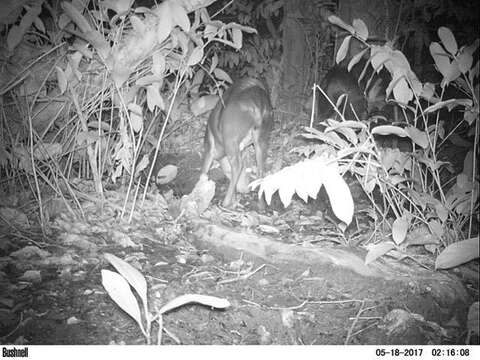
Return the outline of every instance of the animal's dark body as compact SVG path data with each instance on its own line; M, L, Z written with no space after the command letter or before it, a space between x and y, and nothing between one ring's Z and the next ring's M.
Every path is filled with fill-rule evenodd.
M335 106L340 96L345 95L342 105L338 105L338 110L342 113L347 120L356 120L355 113L360 120L365 120L367 115L367 102L355 76L342 66L335 66L328 71L322 83L322 88ZM318 93L318 111L321 121L328 117L334 117L336 113L332 105L322 93Z
M350 70L349 72L344 64L332 67L327 73L322 82L322 88L335 105L340 96L345 94L344 99L339 107L339 111L343 113L344 109L344 117L349 120L356 119L354 112L360 120L365 120L374 113L384 113L393 121L398 121L398 119L393 119L394 106L386 103L386 90L391 79L387 70L383 69L378 73L374 72L370 64L362 77L362 73L367 63L363 59ZM318 96L318 111L321 120L335 115L335 111L332 106L321 92Z
M223 203L224 207L231 207L236 201L236 189L239 178L244 168L242 153L247 146L253 143L255 147L258 177L264 177L265 159L271 130L273 126L273 116L269 93L265 85L258 80L251 78L245 78L234 83L223 95L211 113L208 121L204 141L204 158L201 173L207 174L214 159L219 160L225 173L228 177L228 164L231 170L230 181Z

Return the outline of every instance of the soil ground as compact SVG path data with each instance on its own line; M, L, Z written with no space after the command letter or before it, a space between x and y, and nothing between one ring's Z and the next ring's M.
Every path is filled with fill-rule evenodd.
M191 190L198 177L200 159L198 152L169 155L162 160L179 166L177 180L169 186L171 198L159 196L157 191L148 195L142 211L134 213L132 221L118 220L123 204L125 188L106 190L106 201L100 205L93 194L81 200L85 215L83 221L72 218L58 203L51 212L54 226L46 235L30 226L28 233L3 222L0 252L0 344L146 344L145 339L134 320L109 297L102 285L101 269L113 269L104 258L104 253L111 253L133 265L146 277L149 289L150 309L154 309L183 294L202 294L227 299L232 306L221 311L197 304L186 305L165 314L162 344L463 344L467 336L466 323L468 308L478 297L478 277L467 275L478 272L478 261L441 275L462 287L459 291L441 285L427 277L379 275L365 276L338 261L311 261L292 257L283 261L242 251L230 251L205 243L202 234L212 230L178 216L174 200ZM218 181L217 191L206 221L236 234L267 237L280 244L288 244L295 248L314 247L319 253L342 251L363 260L365 255L354 235L342 237L334 226L324 197L306 204L297 199L286 210L276 200L263 216L256 214L254 196L242 195L242 209L231 213L220 210L216 206L226 190L226 182ZM436 279L435 272L421 267L433 268L433 258L427 253L419 250L412 259L379 261L386 264L398 262L413 272L423 270ZM402 314L418 314L423 316L410 318L400 330L391 324ZM32 198L11 194L3 198L2 207L13 200L27 205ZM265 236L257 225L265 220L278 231ZM358 229L365 229L359 217ZM470 340L478 345L478 337ZM29 251L17 252L27 246Z

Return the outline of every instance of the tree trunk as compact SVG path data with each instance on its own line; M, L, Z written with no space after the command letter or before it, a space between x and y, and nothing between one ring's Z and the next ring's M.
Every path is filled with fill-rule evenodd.
M293 114L298 114L301 110L302 105L300 99L306 79L304 78L306 45L305 40L305 36L301 21L302 15L300 10L305 2L301 0L286 0L284 8L283 39L283 54L281 66L283 72L281 82L282 93L280 97L282 103L280 117L285 113L287 118L291 118Z

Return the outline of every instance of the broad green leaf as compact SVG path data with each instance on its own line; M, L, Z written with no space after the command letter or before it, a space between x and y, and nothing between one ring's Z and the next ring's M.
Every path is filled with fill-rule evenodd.
M468 107L473 105L471 99L449 99L442 101L438 102L435 104L428 107L423 111L426 113L431 113L445 107L450 111L457 106L464 106Z
M165 110L165 104L163 99L159 91L159 86L155 84L154 84L147 86L147 104L150 111L154 111L155 106L156 106L161 110Z
M20 43L22 39L24 34L21 31L20 27L16 25L15 25L10 28L10 29L8 33L6 41L9 52L13 52L16 46Z
M441 84L442 89L443 88L453 81L459 77L461 73L458 63L454 59L451 63L449 56L442 47L439 43L432 42L429 47L431 55L434 59L437 69L439 70L443 77Z
M210 73L211 73L217 68L218 62L218 58L217 54L214 54L212 58L210 67L209 72Z
M349 72L350 72L353 67L361 60L363 56L369 49L367 48L354 55L348 64L347 68Z
M436 42L432 42L429 47L430 52L434 60L436 66L438 70L443 76L444 78L448 73L448 69L450 62L448 55L440 44Z
M355 30L352 26L347 24L342 20L338 17L334 15L330 15L328 18L329 22L340 27L353 34L355 31Z
M186 294L173 299L159 309L158 313L163 314L167 312L182 306L186 304L192 303L196 303L200 304L214 308L223 309L227 308L231 305L228 300L212 296L193 294Z
M236 49L240 49L242 46L242 39L243 37L241 29L233 28L231 29L232 33L232 37L234 45Z
M356 145L358 142L358 138L354 130L348 127L340 127L336 128L336 131L344 136L352 145ZM331 131L332 130L328 128L324 130L326 131L325 132Z
M126 280L122 276L115 272L103 269L101 272L102 280L102 284L111 298L128 314L137 322L141 329L143 329L139 307L135 297L131 291L130 287Z
M442 225L438 220L433 219L428 222L428 226L433 235L434 235L439 239L441 239L443 237L444 233L444 229Z
M165 1L158 6L154 11L158 18L156 36L157 34L157 41L160 45L170 34L172 30L174 25L172 20L173 20L170 7L169 5L169 1Z
M477 120L478 116L478 109L476 112L475 109L470 109L467 111L465 111L464 115L464 119L466 123L470 126L471 125ZM477 85L475 93L477 94L480 93L480 92Z
M438 30L438 35L442 43L447 51L452 55L456 55L456 54L458 50L458 46L454 36L450 29L446 27L440 27Z
M59 29L65 29L70 22L72 21L70 17L65 13L62 13L58 18L58 25ZM96 11L92 11L92 14L95 18L96 16L94 15L99 13L100 12ZM109 19L105 20L108 21L108 20Z
M43 21L42 21L39 16L35 17L34 22L35 27L41 32L44 33L46 33L45 27Z
M145 279L143 275L135 268L123 260L119 258L112 254L106 253L104 256L106 260L112 264L115 268L128 282L136 291L140 297L144 305L144 308L147 309L147 284Z
M376 178L370 178L365 182L363 186L365 191L368 193L370 193L374 190L376 185L379 184Z
M427 149L429 146L428 136L426 132L420 130L415 127L411 126L409 126L404 129L405 132L412 141L423 148L423 149Z
M374 135L395 135L400 137L404 137L408 136L404 129L396 126L390 125L380 125L372 129L371 133Z
M206 71L203 69L198 69L195 73L190 83L190 91L192 94L192 96L194 96L193 94L199 93L200 86L201 86L205 77Z
M205 29L203 33L205 37L209 40L211 40L217 35L219 28L212 22L205 25Z
M145 170L148 165L150 161L149 156L148 154L144 154L141 160L136 164L135 171L135 178L144 170Z
M223 70L219 68L215 68L213 71L214 76L219 80L222 80L231 84L233 82L230 76Z
M393 93L395 100L402 104L408 104L413 98L414 97L412 91L409 86L405 78L401 78L397 80L396 79L392 79L392 81L386 91L388 95L390 93L391 89L390 85L393 85Z
M228 24L226 28L235 29L241 30L242 32L251 33L257 33L257 30L254 28L242 25L237 23L232 22Z
M409 222L407 218L405 217L400 217L395 219L392 226L392 236L395 243L395 244L399 245L400 244L405 240L409 226Z
M56 66L55 68L56 70L56 74L58 86L60 90L60 94L64 94L67 88L68 84L67 78L64 72L60 67Z
M349 35L344 38L344 39L338 50L336 57L336 63L339 64L346 56L348 52L350 46L350 42L352 37L353 36Z
M153 74L160 77L164 76L165 68L166 66L165 57L162 53L157 52L152 55L152 69L151 69Z
M472 190L473 183L472 183L471 179L468 175L464 173L461 173L457 175L456 180L456 184L459 190L466 192L468 192Z
M441 83L441 87L444 88L450 84L452 82L458 79L461 74L459 66L456 60L453 60L449 65L447 69L447 75L443 78Z
M190 55L188 60L187 63L188 66L193 66L199 63L202 59L204 54L203 47L201 46L194 48Z
M459 69L463 74L467 73L471 68L473 63L473 56L467 52L463 51L465 52L460 53L460 54L457 58Z
M423 85L423 87L422 91L420 95L425 99L427 100L431 100L434 96L435 90L435 85L431 83L427 82Z
M337 166L329 159L324 156L305 160L301 162L285 168L276 173L267 176L263 179L250 184L250 188L253 189L260 185L259 194L265 193L266 202L270 205L271 197L278 189L280 198L285 207L289 205L293 194L297 193L299 197L306 201L310 197L315 199L321 187L324 184L335 215L346 224L350 223L353 216L353 200L349 189L342 177L340 175Z
M377 71L381 70L386 61L390 59L391 58L390 54L392 50L385 46L372 45L371 48L371 58L370 60L373 68Z
M288 207L294 194L295 194L295 190L297 182L297 178L295 173L290 172L286 174L292 177L284 177L279 185L278 193L281 201L284 207ZM308 200L307 194L311 194L311 193L315 192L310 185L316 186L318 184L313 184L310 182L307 181L303 182L300 192L304 194L301 198L305 201L306 197Z
M473 176L474 162L473 150L469 150L466 155L464 159L463 165L463 169L462 173L469 177Z
M385 150L380 152L380 158L382 166L384 167L386 171L388 171L392 168L393 168L394 164L399 161L400 157L400 153L399 151L395 151L391 149L387 149Z
M130 124L134 132L137 133L143 128L143 118L142 109L139 105L134 103L129 103L128 108L130 112Z
M366 41L368 38L368 29L365 23L360 19L354 19L352 24L354 29L355 29L356 34L363 40Z
M349 225L352 219L354 210L354 202L349 188L345 181L339 173L337 168L334 166L322 166L318 170L319 175L322 179L332 207L333 211L338 218L346 224Z
M472 238L454 243L446 247L442 253L440 253L436 260L435 265L435 269L448 269L462 264L477 258L479 257L479 236Z
M352 120L340 121L342 122L331 119L327 119L327 122L330 128L334 130L339 128L360 129L367 129L368 127L366 124L360 121Z
M388 242L383 242L376 244L371 245L369 246L369 250L366 256L365 260L365 264L369 264L376 260L378 258L384 255L393 249L395 249L395 244L390 241L386 241Z
M179 4L175 1L169 0L169 5L172 17L173 24L176 25L180 26L180 27L184 32L188 33L190 30L190 21L186 12L184 8Z
M434 206L436 212L438 217L443 224L447 219L449 214L447 209L441 202L437 202Z

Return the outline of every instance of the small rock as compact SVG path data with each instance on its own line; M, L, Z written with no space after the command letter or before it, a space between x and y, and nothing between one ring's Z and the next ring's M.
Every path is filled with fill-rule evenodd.
M41 282L42 279L41 274L39 270L27 270L19 279L20 281L24 281L28 282L35 283Z
M86 279L86 272L82 270L78 271L73 274L73 281L82 281Z
M263 345L268 345L272 343L272 336L270 332L262 325L260 325L257 329L257 333L260 337L260 344Z
M74 325L80 323L81 321L74 316L67 319L67 325Z
M289 309L284 309L286 310L282 310L281 314L282 322L283 325L288 328L293 328L295 319L295 316L293 311Z
M268 225L259 225L259 227L258 227L261 232L268 234L279 234L280 232L278 228Z
M203 254L200 257L200 261L201 259L202 263L206 264L214 261L215 259L212 255L208 254Z
M177 255L176 257L176 261L181 264L186 264L187 261L185 256L181 255Z

